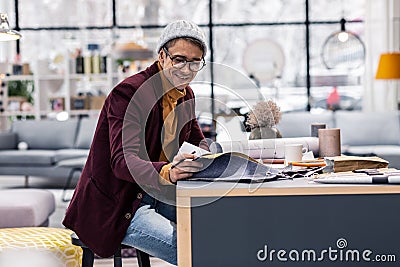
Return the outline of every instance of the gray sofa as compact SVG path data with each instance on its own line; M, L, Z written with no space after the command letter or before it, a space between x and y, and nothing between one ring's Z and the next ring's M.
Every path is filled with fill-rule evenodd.
M320 123L326 123L328 128L340 128L342 149L342 154L361 155L376 155L389 161L389 167L400 168L400 112L395 112L375 113L356 111L338 111L319 114L313 114L306 112L284 113L281 121L277 126L284 138L289 137L297 137L310 136L311 132L311 123L319 122Z
M0 133L0 175L22 175L26 177L33 176L56 178L60 178L64 179L68 177L71 171L74 166L66 166L59 163L68 160L87 157L97 121L96 119L83 118L81 119L73 119L63 122L44 120L40 120L14 121L9 132ZM28 146L28 150L20 150L17 145L24 141Z

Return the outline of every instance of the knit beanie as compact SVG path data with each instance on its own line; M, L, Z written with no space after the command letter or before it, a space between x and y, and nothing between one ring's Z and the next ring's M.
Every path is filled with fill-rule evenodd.
M168 42L174 39L178 38L189 37L197 40L202 43L203 47L204 47L203 56L205 56L207 51L206 41L204 32L200 29L198 25L192 22L184 20L179 20L170 23L165 27L163 32L160 37L157 47L157 53L159 53L163 46Z

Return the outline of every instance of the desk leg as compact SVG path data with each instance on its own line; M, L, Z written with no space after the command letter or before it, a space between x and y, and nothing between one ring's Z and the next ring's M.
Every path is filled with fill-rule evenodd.
M177 246L178 262L178 266L192 267L192 265L191 228L191 214L190 201L190 197L181 197L177 196L177 238L178 242Z

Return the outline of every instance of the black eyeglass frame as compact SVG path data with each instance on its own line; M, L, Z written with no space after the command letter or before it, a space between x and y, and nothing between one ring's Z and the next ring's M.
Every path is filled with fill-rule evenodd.
M189 70L191 70L193 72L197 72L204 68L205 65L206 67L206 63L203 57L200 61L195 60L191 61L189 61L183 56L173 56L171 55L166 47L163 47L163 50L166 54L171 60L172 62L172 66L175 68L180 69L184 68L189 62ZM200 68L196 69L192 69L195 64L202 64ZM179 62L177 62L174 60L178 58L182 58L184 60L180 60Z

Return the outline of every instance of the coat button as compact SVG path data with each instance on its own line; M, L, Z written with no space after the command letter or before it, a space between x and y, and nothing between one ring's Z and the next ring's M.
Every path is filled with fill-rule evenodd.
M131 219L132 216L131 213L127 213L126 212L125 217L127 220Z
M137 199L142 199L143 195L142 193L138 193L137 195Z

